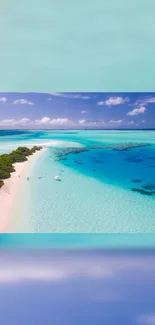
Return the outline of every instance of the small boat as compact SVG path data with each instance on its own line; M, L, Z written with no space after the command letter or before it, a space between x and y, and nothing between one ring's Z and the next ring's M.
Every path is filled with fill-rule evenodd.
M56 175L54 178L54 180L59 181L61 180L59 176Z

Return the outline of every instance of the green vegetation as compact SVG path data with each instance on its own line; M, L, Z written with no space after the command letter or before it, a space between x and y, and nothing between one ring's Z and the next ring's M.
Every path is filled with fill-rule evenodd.
M34 146L34 147L30 149L26 147L19 147L15 150L10 153L11 154L6 154L0 155L0 189L4 184L3 180L8 178L12 175L10 174L15 171L13 164L17 162L23 162L27 160L27 156L33 155L36 151L39 151L43 148L39 146Z

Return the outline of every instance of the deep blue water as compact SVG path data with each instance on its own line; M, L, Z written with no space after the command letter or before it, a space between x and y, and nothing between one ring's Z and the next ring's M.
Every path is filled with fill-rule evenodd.
M65 156L66 160L62 160L61 162L64 166L68 166L86 175L97 178L100 181L115 185L131 190L133 188L143 189L143 187L150 185L155 187L155 145L145 147L135 148L125 151L120 151L108 149L94 149L76 154L70 154Z

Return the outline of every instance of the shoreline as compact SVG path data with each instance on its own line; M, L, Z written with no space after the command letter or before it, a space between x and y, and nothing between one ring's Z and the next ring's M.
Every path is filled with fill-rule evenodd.
M13 165L15 169L15 171L11 173L11 177L9 178L4 180L4 184L0 189L0 233L10 232L8 230L10 222L10 212L12 208L17 191L18 187L19 186L25 171L32 161L39 156L39 153L44 150L44 148L40 151L36 151L32 156L28 156L27 159L29 160L22 162L18 162Z

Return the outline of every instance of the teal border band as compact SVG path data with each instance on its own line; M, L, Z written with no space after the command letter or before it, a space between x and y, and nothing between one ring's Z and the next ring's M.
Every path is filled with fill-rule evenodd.
M62 233L54 234L0 234L0 248L8 247L43 248L88 248L110 248L114 249L121 248L155 248L155 233L141 234L127 234L129 233L123 234L67 234Z

